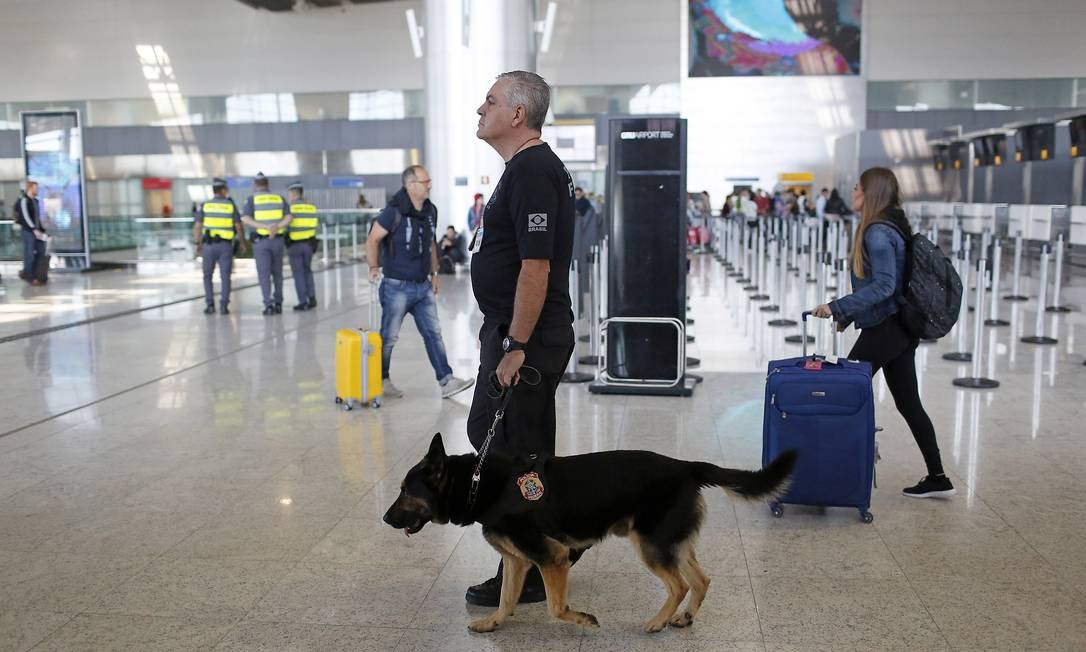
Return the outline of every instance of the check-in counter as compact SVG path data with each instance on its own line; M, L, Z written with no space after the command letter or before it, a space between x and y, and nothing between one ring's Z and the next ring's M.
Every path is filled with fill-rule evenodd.
M1053 205L1029 205L1029 226L1027 237L1029 240L1041 242L1049 242L1053 240L1052 229L1052 223L1053 209L1067 208L1063 206Z
M987 230L994 234L996 233L995 224L995 220L996 204L972 203L974 204L964 204L962 210L961 227L964 233L980 234Z
M1086 245L1086 206L1070 206L1070 230L1069 243L1073 245Z
M1030 205L1012 204L1009 210L1008 233L1008 237L1015 238L1020 234L1023 239L1029 239L1029 227L1030 221L1029 219Z

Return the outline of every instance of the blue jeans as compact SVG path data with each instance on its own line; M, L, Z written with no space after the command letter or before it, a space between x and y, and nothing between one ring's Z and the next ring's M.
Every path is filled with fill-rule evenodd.
M382 354L382 377L388 379L392 351L398 338L399 332L406 314L412 314L418 330L423 339L428 357L435 373L436 379L440 382L452 375L442 337L438 320L436 304L432 287L430 281L416 282L393 279L385 277L380 286Z

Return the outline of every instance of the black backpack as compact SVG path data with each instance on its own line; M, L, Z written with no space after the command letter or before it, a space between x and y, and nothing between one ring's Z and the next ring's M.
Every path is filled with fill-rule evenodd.
M899 300L900 316L905 329L913 336L923 339L938 339L947 334L957 322L962 301L963 289L961 280L950 259L944 255L940 248L921 233L915 233L911 237L898 225L889 221L881 220L875 223L890 226L904 238L906 246L905 282L903 294Z

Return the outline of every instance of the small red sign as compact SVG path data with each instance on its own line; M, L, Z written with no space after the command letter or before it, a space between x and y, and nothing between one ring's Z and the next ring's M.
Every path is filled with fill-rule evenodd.
M822 361L815 359L810 359L805 362L804 368L810 370L822 370Z
M168 178L148 177L141 180L141 185L143 190L168 190L172 189L172 180Z

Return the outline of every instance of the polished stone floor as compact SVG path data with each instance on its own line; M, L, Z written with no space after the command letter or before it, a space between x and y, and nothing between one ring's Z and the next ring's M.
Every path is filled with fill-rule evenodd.
M961 493L949 501L915 501L898 492L923 474L920 456L881 381L876 386L881 455L871 525L861 524L854 510L787 508L784 519L773 519L764 505L733 502L714 490L698 553L714 582L695 626L648 636L640 628L662 603L664 592L621 538L590 550L572 574L571 605L598 615L602 627L588 631L550 621L542 605L523 606L497 633L472 635L465 624L485 611L464 606L464 587L492 573L496 559L476 529L432 525L409 539L379 522L402 477L438 430L455 453L470 450L464 432L469 395L442 401L416 331L407 323L394 357L393 377L407 397L347 413L332 405L334 330L366 324L370 291L363 269L347 265L317 275L319 311L264 318L257 288L238 291L230 317L205 317L195 300L0 344L0 649L627 650L1086 650L1086 323L1081 312L1044 318L1059 344L1042 348L1017 342L1034 329L1034 302L1000 306L1012 327L986 330L984 371L1003 383L993 391L959 390L949 382L970 368L940 358L958 347L954 335L919 351L923 397L938 431L946 466ZM742 468L758 465L765 361L798 352L759 310L710 257L697 256L690 279L693 354L705 379L691 398L595 396L582 385L563 385L559 392L559 453L638 447ZM439 301L446 346L457 374L475 373L478 317L466 276L446 277ZM78 300L105 315L126 281L86 275L27 294L5 274L7 315L55 305L96 284ZM156 293L184 284L167 270L143 278ZM1067 292L1068 302L1086 305L1086 288L1079 277ZM804 300L789 295L789 313L815 301L811 285Z

